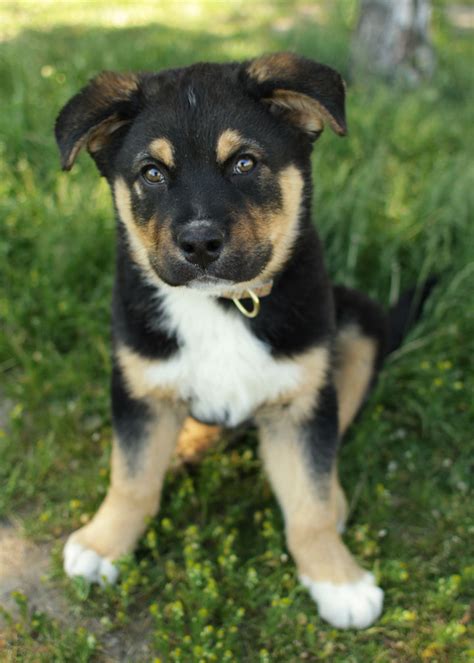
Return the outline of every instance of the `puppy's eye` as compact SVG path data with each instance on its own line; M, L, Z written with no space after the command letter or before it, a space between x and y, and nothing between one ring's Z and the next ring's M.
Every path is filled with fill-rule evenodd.
M165 177L162 172L157 166L153 165L147 165L142 169L141 174L145 181L150 184L162 184L166 182Z
M240 175L246 174L250 172L255 168L256 164L256 160L252 156L248 155L243 155L238 158L234 164L233 169L233 174Z

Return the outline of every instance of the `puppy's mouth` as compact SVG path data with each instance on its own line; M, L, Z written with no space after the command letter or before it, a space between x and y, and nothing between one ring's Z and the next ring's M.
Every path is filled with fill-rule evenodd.
M206 294L210 294L218 296L220 292L228 291L237 285L235 282L231 280L212 276L213 275L203 274L185 283L185 287L202 292Z
M244 282L235 282L231 280L211 277L201 277L188 283L185 287L208 296L231 299L239 299L249 297L249 290L262 296L268 295L272 288L273 280L268 280L264 282L258 278Z
M230 279L218 277L205 273L204 273L190 280L186 285L190 287L198 289L223 285L227 286L231 285L235 282Z
M219 292L227 292L234 288L240 288L250 282L257 280L265 268L272 253L270 249L265 247L261 250L256 250L251 254L243 255L243 251L227 253L205 268L183 260L182 256L170 253L160 256L155 254L149 256L151 265L161 280L171 286L184 286L190 289L219 296Z

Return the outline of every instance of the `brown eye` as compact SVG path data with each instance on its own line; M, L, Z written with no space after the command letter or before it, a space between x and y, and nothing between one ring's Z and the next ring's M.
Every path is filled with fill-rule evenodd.
M256 164L255 160L252 156L248 155L244 155L239 157L235 163L233 169L233 173L239 175L246 174L253 170Z
M159 168L153 165L148 165L142 169L141 173L146 182L150 184L162 184L165 182L165 178L163 174Z

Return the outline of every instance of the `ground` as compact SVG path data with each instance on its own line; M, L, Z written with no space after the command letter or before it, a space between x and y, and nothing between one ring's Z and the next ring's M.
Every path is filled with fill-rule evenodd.
M91 3L71 2L3 2L0 8L0 221L0 320L1 419L0 448L0 661L9 661L219 661L444 662L473 660L469 644L470 598L473 594L471 484L473 448L474 266L474 170L472 160L472 8L435 1L433 39L439 62L435 78L412 91L350 80L348 61L350 34L356 18L356 2L219 3L208 1L179 4ZM361 288L388 305L402 289L436 273L440 279L420 322L385 367L376 388L341 452L340 471L352 507L346 538L361 563L373 570L387 594L382 619L365 632L339 632L320 621L309 596L297 581L294 566L285 549L281 517L261 469L254 433L220 443L197 467L176 469L168 475L161 514L152 522L134 557L122 561L122 583L103 591L63 577L60 552L67 534L91 516L106 490L110 444L108 311L113 268L114 230L109 193L84 154L70 174L61 173L51 128L58 109L87 79L101 69L157 69L202 59L225 60L288 48L337 67L348 80L349 137L340 139L325 132L317 144L314 160L316 222L326 244L329 269L335 279Z

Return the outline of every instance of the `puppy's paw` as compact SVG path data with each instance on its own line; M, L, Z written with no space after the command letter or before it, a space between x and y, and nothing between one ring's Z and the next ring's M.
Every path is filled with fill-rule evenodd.
M364 629L371 625L381 614L383 605L383 591L375 585L375 581L372 573L365 573L360 579L352 583L338 584L327 582L314 581L304 575L300 577L302 584L306 587L317 604L320 616L332 625L338 628L347 628Z
M69 538L64 548L63 554L64 568L67 575L71 577L77 576L81 576L91 583L97 583L103 586L107 583L112 584L117 580L119 572L116 566L108 559L100 555L93 549L81 544L77 539L77 533L73 533Z
M189 417L185 421L179 436L175 454L174 464L175 468L182 464L199 462L202 458L207 450L215 444L221 436L222 432L222 427L203 424Z

